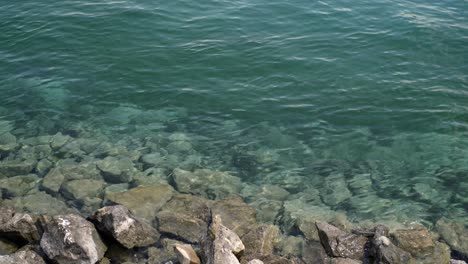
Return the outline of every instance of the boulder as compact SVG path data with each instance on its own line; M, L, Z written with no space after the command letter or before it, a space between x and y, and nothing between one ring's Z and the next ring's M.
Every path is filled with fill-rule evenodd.
M69 214L67 215L61 215L53 216L46 224L44 232L40 242L41 247L46 255L53 261L59 264L94 264L102 258L107 249L100 237L93 224L82 217L74 214Z
M151 245L158 241L159 237L159 233L152 227L148 224L134 217L130 210L121 205L116 205L114 206L106 206L96 211L89 219L94 223L98 230L112 237L122 245L127 248L139 247Z
M60 132L58 132L58 133L51 137L50 140L50 145L53 150L56 151L60 149L62 147L67 143L73 139L69 136L68 135L64 135Z
M44 192L35 192L35 193L20 197L15 197L10 200L3 200L2 205L12 207L19 211L26 211L36 215L45 214L53 215L62 213L76 213L76 210L68 207L64 202L53 197Z
M210 216L210 209L211 201L195 196L184 194L176 194L173 198L162 207L160 212L157 215L157 222L160 232L174 236L184 241L192 243L197 243L204 234L206 234L208 223Z
M73 180L69 181L62 185L60 192L68 199L73 200L78 200L82 201L87 198L100 197L104 187L105 182L99 180L85 179L81 179L79 180Z
M17 176L6 178L0 180L0 189L3 194L8 197L23 196L38 186L41 179L34 174L29 174L31 175Z
M46 264L46 263L42 257L32 250L27 250L23 251L19 251L13 254L9 255L0 256L0 263L5 264L16 264L20 263L35 264Z
M121 183L130 182L132 179L132 177L136 170L133 165L132 159L126 158L118 158L109 156L104 159L97 162L97 166L101 171L105 180L110 183Z
M39 176L42 177L47 174L52 167L53 167L53 163L49 160L44 158L45 159L41 159L36 165L36 171Z
M108 194L106 198L109 200L119 204L121 204L128 208L131 208L135 216L144 220L148 222L153 222L157 213L164 204L170 200L174 192L173 188L169 185L165 185L149 186L140 186L129 190L124 192L114 193Z
M379 224L375 229L374 235L372 239L372 247L373 254L376 259L377 263L390 264L405 264L414 263L411 254L399 248L393 244L391 240L387 236L388 232L388 228Z
M39 234L35 224L35 219L28 214L21 213L15 212L9 220L0 224L0 237L6 238L19 244L26 244L26 243L39 240Z
M331 256L345 258L350 258L359 260L364 258L366 244L367 242L367 238L363 236L352 234L348 234L341 230L327 223L323 222L316 222L316 226L318 231L321 242L327 252Z
M53 168L47 173L43 179L42 183L42 187L48 192L52 194L57 194L60 189L61 186L65 179L65 177L61 172L59 168Z
M279 228L274 225L270 225L264 224L254 229L253 229L243 236L242 235L242 240L246 248L245 254L250 254L269 255L273 254L274 247L277 241L276 241L279 234Z
M174 246L174 250L176 253L180 264L200 264L201 262L195 251L193 249L191 245L185 244L177 244L175 245Z
M10 177L20 175L26 175L30 173L34 168L36 164L36 160L10 160L6 161L1 161L0 164L0 179L6 177Z
M408 252L414 256L421 256L434 250L434 242L432 241L432 237L428 230L422 226L417 227L412 229L399 229L395 231L392 235L395 241L395 244L400 248Z
M303 259L305 263L324 264L330 264L331 260L331 259L327 254L325 250L321 244L317 241L307 241L307 243L303 243L302 252L302 259Z
M240 178L231 175L225 172L223 172L205 169L199 169L192 172L176 168L172 173L172 177L179 192L201 195L207 198L216 199L222 199L240 192L242 185Z
M212 211L214 215L219 215L223 220L223 224L234 232L240 236L244 235L250 230L256 227L256 210L252 207L243 202L242 198L237 196L214 202L212 207Z
M436 222L436 228L442 238L452 249L457 251L461 253L464 257L468 258L468 228L465 227L463 223L451 220L444 218L441 219Z
M221 263L226 264L238 264L240 263L237 257L241 255L245 249L244 245L238 235L223 225L221 221L221 217L218 215L214 215L210 224L209 229L206 235L202 241L202 247L206 264L217 264Z

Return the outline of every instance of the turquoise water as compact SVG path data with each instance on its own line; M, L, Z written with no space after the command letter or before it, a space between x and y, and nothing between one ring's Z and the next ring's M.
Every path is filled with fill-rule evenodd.
M312 188L321 191L320 201L307 201L335 210L343 210L353 220L376 219L398 216L397 221L422 220L432 222L443 216L466 219L468 214L468 2L463 0L429 2L416 0L342 1L273 1L269 0L235 1L106 1L70 0L66 1L36 0L4 1L0 4L0 117L18 139L60 132L76 137L94 137L114 142L127 138L137 140L179 133L188 135L198 161L189 166L227 171L250 184L274 184L287 190L292 195L306 193Z

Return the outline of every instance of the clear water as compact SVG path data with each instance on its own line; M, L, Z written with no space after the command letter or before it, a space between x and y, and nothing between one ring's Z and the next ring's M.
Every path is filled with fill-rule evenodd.
M179 132L187 134L201 160L199 167L228 171L250 184L274 184L285 188L292 195L305 192L312 188L339 196L326 180L339 178L352 195L330 203L324 194L320 204L333 210L343 210L354 220L375 219L398 216L398 221L421 220L432 222L443 216L468 220L468 4L467 0L437 1L407 0L313 1L296 0L288 1L252 0L227 1L207 0L198 1L74 0L61 1L39 0L12 1L4 0L0 3L0 96L1 120L10 121L18 138L61 132L76 137L79 129L88 137L105 135L112 143L130 137L136 140Z

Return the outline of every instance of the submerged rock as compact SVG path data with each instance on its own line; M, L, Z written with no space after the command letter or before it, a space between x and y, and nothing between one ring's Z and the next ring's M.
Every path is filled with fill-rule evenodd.
M411 229L399 229L395 231L392 235L395 241L397 246L415 256L420 256L430 252L434 250L434 242L432 241L432 237L428 230L422 226Z
M325 178L325 184L323 190L321 190L321 197L324 202L325 203L331 206L335 206L339 204L352 196L351 192L350 192L344 179L343 175L339 174L335 174L337 175L332 175Z
M79 180L75 180L69 181L62 185L61 192L66 198L73 200L77 200L84 201L86 198L101 197L105 182L98 180L84 179Z
M391 264L405 264L414 263L412 257L411 259L411 254L399 248L393 244L391 240L387 237L388 231L388 227L378 225L375 229L375 233L372 240L373 250L374 257L377 259L378 263Z
M17 264L21 263L34 264L46 264L46 263L42 257L35 252L31 250L22 250L13 254L4 256L0 256L0 263L5 264Z
M97 167L101 170L106 181L112 183L121 183L130 182L132 179L132 177L136 170L131 159L127 158L119 158L108 156L103 160L97 161Z
M208 198L221 199L240 192L242 185L240 178L231 175L225 172L216 171L205 169L199 169L192 172L179 169L175 169L172 174L172 177L176 185L176 189L180 192L185 193L197 194Z
M114 193L108 194L106 198L109 200L119 204L121 204L128 208L131 208L135 216L144 220L148 222L152 222L154 220L157 213L164 204L170 200L174 192L173 188L169 185L158 185L156 186L140 186L129 190L124 192Z
M243 202L242 198L235 196L237 197L233 197L215 202L212 207L212 213L220 216L223 220L223 224L234 232L240 236L242 236L252 229L256 227L256 210L252 207Z
M0 189L4 196L11 197L19 196L23 196L32 190L37 188L41 179L32 173L28 175L11 177L2 179L0 181Z
M119 243L128 248L147 246L157 242L159 238L159 233L148 224L137 219L133 215L127 208L121 205L117 205L111 206L104 207L96 211L90 218L90 219L96 226L98 230L115 238Z
M28 159L30 160L16 160L0 161L0 178L16 176L21 175L26 175L32 172L36 164L35 160Z
M438 231L443 239L452 249L457 251L464 255L464 256L468 258L468 229L461 223L456 222L445 218L441 218L443 219L438 220L436 224L437 231Z
M45 231L41 239L40 244L44 252L50 259L59 264L94 264L102 258L107 248L102 241L93 224L89 222L85 219L78 215L70 214L66 215L58 215L51 218L45 227Z
M3 200L2 205L12 207L19 211L25 211L30 212L37 215L43 214L47 214L52 215L64 213L76 213L76 210L68 207L64 202L58 199L51 196L44 192L35 192L35 193L20 197L15 197L10 200Z
M246 248L245 254L250 254L269 255L273 254L274 247L277 241L276 241L280 231L278 227L273 225L269 225L263 224L265 225L261 225L255 229L253 229L242 237L242 240Z

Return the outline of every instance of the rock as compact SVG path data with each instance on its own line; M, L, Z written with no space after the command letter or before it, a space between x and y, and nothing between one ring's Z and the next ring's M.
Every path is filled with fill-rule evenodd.
M18 245L12 242L2 238L0 238L0 255L7 255L15 253L18 249Z
M72 140L72 138L71 137L67 135L63 135L62 133L58 132L58 133L51 137L50 140L50 145L54 151L56 151L60 149L62 147L68 142Z
M268 223L275 223L280 213L283 208L283 202L279 201L274 201L262 199L257 200L253 201L252 202L248 204L256 209L257 219L259 222Z
M376 263L393 264L405 264L414 263L412 257L411 259L411 254L399 248L392 243L390 239L386 236L388 233L388 228L379 224L375 229L374 236L372 240L373 249L375 257L378 262Z
M273 254L274 246L277 241L276 241L279 234L279 229L277 226L264 224L252 230L243 236L242 235L242 240L246 248L245 254L250 254L269 255Z
M180 192L201 195L207 198L216 199L221 199L240 192L242 185L240 178L231 175L225 172L222 172L205 169L199 169L192 172L179 169L175 169L172 174L172 177L176 185L176 189ZM208 182L211 184L206 184Z
M27 250L23 251L20 251L13 254L4 256L0 256L0 263L5 264L16 264L20 263L35 264L46 264L46 263L42 257L40 256L35 252L31 250Z
M83 179L79 180L75 180L69 181L62 185L60 192L68 199L75 200L79 200L83 201L86 198L98 197L102 195L102 191L105 183L103 181L87 179Z
M241 240L238 235L223 225L222 224L220 215L214 215L210 224L209 229L202 243L202 247L205 258L206 264L217 264L221 263L226 264L238 264L240 263L236 256L238 256L242 254L245 248Z
M55 194L59 191L61 186L65 179L65 176L59 171L61 170L57 168L53 168L53 169L49 171L45 177L43 178L42 185L43 188L50 193Z
M241 196L249 202L261 199L280 201L286 200L290 196L289 192L282 188L276 185L266 184L261 186L255 185L248 185L243 188L241 192Z
M331 262L331 264L360 264L363 262L355 260L354 259L344 258L343 258L333 258Z
M0 237L8 239L18 244L26 244L26 243L39 240L39 234L35 224L35 219L28 214L16 212L9 220L1 224L0 225Z
M180 264L200 264L201 262L195 251L193 249L191 245L185 244L177 244L173 246L179 260Z
M17 157L20 157L21 159L28 160L38 160L43 159L48 157L52 154L52 150L49 145L38 145L34 146L23 146L19 149L17 153Z
M459 260L451 259L449 264L466 264L466 262L461 260Z
M196 196L184 194L176 194L172 199L163 206L157 216L158 223L158 227L161 232L175 236L185 241L193 243L197 243L204 234L206 234L208 223L210 216L210 209L211 201Z
M293 200L284 202L283 214L280 220L282 226L282 230L288 233L293 232L299 230L308 240L315 241L320 241L320 240L315 223L317 221L331 221L336 213L327 207L323 205L322 206L312 205L300 199Z
M281 255L286 256L290 255L301 256L302 254L302 249L305 243L305 241L303 237L295 236L283 236L285 237L281 237L276 245L276 251ZM324 252L323 248L319 242L318 245ZM309 263L313 263L315 262L311 262Z
M174 251L172 246L170 250L166 248L162 248L150 247L148 250L148 264L152 264L171 263L177 263L177 257Z
M352 234L347 234L341 230L331 225L324 222L316 222L316 226L318 231L321 242L328 254L335 257L350 258L359 260L364 258L365 251L365 247L367 242L367 238L363 236Z
M34 168L36 164L36 160L10 160L8 161L1 161L0 164L0 178L9 177L20 175L25 175L31 173Z
M325 203L331 206L335 206L339 204L352 196L351 192L349 190L342 174L338 174L334 175L331 175L325 178L325 184L323 190L321 190L321 197L324 202Z
M41 159L36 165L36 171L39 176L42 177L48 173L50 169L51 168L53 167L53 163L50 160L46 159Z
M129 187L129 184L127 183L122 183L120 184L110 184L105 187L104 192L104 197L108 197L109 195L117 193L122 192L128 191Z
M132 159L126 158L116 158L111 156L107 156L104 160L97 161L97 166L102 172L105 180L111 183L121 183L130 182L132 179L132 177L136 170L133 165Z
M303 259L305 263L324 264L330 264L331 260L331 259L327 254L325 250L321 244L317 241L307 241L307 243L303 243L302 254L302 259Z
M159 237L159 233L148 224L137 219L133 215L127 208L121 205L116 205L114 206L107 206L98 210L89 218L95 225L98 230L106 234L111 236L122 245L127 248L148 246L158 241Z
M427 229L422 226L420 226L413 229L398 229L392 234L397 246L402 249L408 252L414 256L421 256L429 252L433 251L434 247L434 243L433 243L431 235Z
M138 258L139 258L138 253L137 251L133 249L129 249L124 247L118 243L111 243L106 253L105 252L105 257L109 259L111 263L139 263Z
M212 213L215 215L219 215L223 220L224 225L240 236L244 235L250 230L256 227L256 210L250 206L243 202L242 198L236 196L230 198L218 201L215 202L212 207Z
M250 260L247 264L264 264L264 262L258 259L252 259L254 260Z
M30 175L10 177L11 178L5 178L0 180L0 189L4 196L8 197L23 196L38 186L41 179L34 174L30 174Z
M93 224L78 215L70 214L66 215L58 215L52 217L45 227L45 231L41 239L40 244L44 252L50 259L59 264L88 264L94 264L102 258L107 249L105 245L102 241Z
M464 255L464 257L468 258L468 230L463 223L456 222L445 218L441 218L443 219L438 220L436 224L436 228L445 242L449 245L452 249L457 251Z
M164 211L157 214L158 230L162 233L170 235L191 243L197 243L200 239L206 232L207 228L207 223L200 219L191 217L187 215L168 211Z
M447 244L439 242L435 241L437 242L434 242L434 250L430 252L423 256L419 256L418 258L418 262L422 264L444 263L449 263L450 261L451 253L450 248Z
M129 190L124 192L116 193L111 194L107 195L107 199L116 203L121 204L127 207L132 209L136 217L146 220L148 222L152 222L155 218L156 215L159 210L166 202L170 200L174 192L173 188L169 185L160 185L156 186L140 186Z
M53 215L63 213L76 213L77 211L66 206L64 202L53 197L49 195L44 192L39 192L21 197L16 197L10 200L3 200L2 206L9 206L14 208L19 211L26 211L36 215L45 214Z

